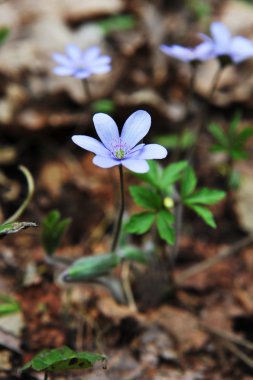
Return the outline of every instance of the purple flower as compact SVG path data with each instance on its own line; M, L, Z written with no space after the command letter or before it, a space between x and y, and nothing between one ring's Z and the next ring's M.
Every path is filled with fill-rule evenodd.
M160 47L161 51L165 53L167 55L185 62L204 61L213 58L213 52L212 45L209 43L204 42L192 48L182 47L184 46L174 45L170 46L162 45Z
M204 34L199 34L204 40L206 44L212 47L213 52L214 56L219 57L226 56L235 63L238 63L251 57L253 57L253 45L252 41L242 36L232 36L230 32L226 26L222 22L214 21L210 27L211 37Z
M74 45L68 45L65 50L67 54L55 53L52 56L52 57L56 63L60 64L52 70L54 73L60 76L73 76L77 78L82 79L87 78L94 74L103 74L109 72L111 69L111 57L105 56L100 55L101 50L98 46L91 47L84 51L83 51L78 47Z
M138 110L128 117L120 134L117 126L114 120L109 115L102 113L98 113L94 115L93 119L96 131L101 141L101 142L94 138L83 135L76 135L72 137L73 142L82 148L94 153L93 163L98 166L104 168L109 168L118 165L122 165L131 170L138 173L145 173L150 169L146 159L161 159L167 157L167 150L162 146L158 144L149 144L145 145L144 143L137 144L149 131L151 124L151 117L146 111Z

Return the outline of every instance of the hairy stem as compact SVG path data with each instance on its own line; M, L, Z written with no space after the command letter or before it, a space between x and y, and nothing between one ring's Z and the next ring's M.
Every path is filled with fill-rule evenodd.
M114 254L115 252L117 247L121 229L122 221L125 205L124 187L124 183L123 170L122 165L119 165L120 186L120 207L117 221L115 226L113 242L112 243L111 250Z

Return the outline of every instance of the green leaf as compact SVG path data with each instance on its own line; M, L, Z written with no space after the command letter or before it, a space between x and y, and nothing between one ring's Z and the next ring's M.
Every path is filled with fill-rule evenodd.
M118 252L119 257L122 259L124 259L139 262L143 264L145 264L147 263L149 258L147 253L134 246L128 245L125 246L120 248Z
M205 204L210 205L214 204L218 202L224 198L226 194L224 191L213 189L205 188L203 188L198 191L188 197L189 198L184 199L184 204L189 205L196 204Z
M163 171L161 180L160 185L161 188L164 189L168 188L171 184L173 184L178 180L179 180L182 174L182 171L188 166L188 162L186 161L179 161L181 162L174 163L167 166Z
M2 238L7 235L9 234L16 233L23 229L25 229L31 227L35 227L39 226L35 223L33 222L14 222L12 223L7 223L0 225L0 238Z
M175 242L175 233L174 228L172 225L174 221L174 217L172 214L165 210L161 210L157 215L157 229L160 237L164 240L170 245L173 245Z
M157 210L157 209L161 208L162 202L162 201L159 195L150 189L146 187L142 186L131 186L130 185L129 190L136 204L144 208Z
M233 147L230 149L229 148L229 153L231 157L235 160L244 160L248 158L248 154L243 147L239 148Z
M0 44L1 44L6 40L9 35L10 31L10 29L5 27L1 27L3 28L0 28Z
M95 256L89 256L81 258L73 262L73 264L63 272L62 277L63 281L71 282L80 281L86 281L97 278L97 277L107 275L120 263L121 259L120 257L116 255L111 253L104 254Z
M20 311L20 306L18 302L12 297L5 295L1 294L3 295L0 295L0 317Z
M181 187L181 195L183 199L187 197L195 190L197 183L197 178L193 169L189 166L184 173L182 178Z
M196 133L190 130L185 130L182 134L181 136L177 134L164 135L156 137L155 142L164 146L168 148L176 148L183 149L181 150L187 149L194 145L196 141Z
M233 139L235 136L236 138L238 126L240 122L241 118L241 114L240 112L236 112L230 124L228 131L229 140Z
M117 16L113 16L106 19L102 20L97 23L106 35L107 34L111 33L112 31L123 30L130 30L134 28L136 24L136 22L135 18L131 15L121 15Z
M228 147L229 143L229 141L224 132L221 126L217 124L213 123L212 123L208 126L208 130L221 146L226 147L224 148Z
M48 350L44 350L39 353L30 361L23 366L21 370L23 371L28 369L32 369L36 371L45 371L50 372L62 370L82 369L86 368L90 368L98 361L106 362L106 357L107 356L88 352L78 352L71 350L68 346L64 346L59 348Z
M115 104L113 100L109 99L99 99L101 100L94 101L91 105L91 106L93 113L103 112L104 113L112 114L115 110Z
M160 174L161 170L157 162L153 160L148 160L149 167L149 171L145 173L142 174L138 173L134 173L136 177L147 183L148 183L156 188L158 188L159 183L160 179Z
M196 212L196 214L204 220L206 224L213 228L216 228L216 224L214 220L214 218L212 212L208 209L202 206L196 205L188 205L192 210Z
M247 127L243 129L238 135L238 139L241 145L242 144L246 143L246 142L253 134L253 128L251 127Z
M42 240L42 244L45 250L48 255L53 255L53 254L59 245L63 234L69 225L71 221L69 218L61 219L60 213L56 210L53 210L43 219L42 224L42 234L41 238Z
M129 233L139 234L143 234L147 232L151 227L153 223L155 218L155 214L152 212L141 212L143 213L136 214L130 217L130 218L125 227Z

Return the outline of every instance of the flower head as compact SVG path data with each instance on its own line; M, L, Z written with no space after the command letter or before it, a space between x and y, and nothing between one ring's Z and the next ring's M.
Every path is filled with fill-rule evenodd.
M216 21L211 24L210 29L211 37L204 34L199 35L204 39L205 43L211 47L213 52L214 56L219 57L225 57L229 58L232 62L237 63L241 62L253 56L253 45L252 41L242 36L232 36L230 32L226 26L220 22Z
M99 47L95 46L91 47L84 51L83 51L78 47L74 45L68 45L65 50L67 54L55 53L52 56L53 60L58 64L60 64L53 69L54 73L60 76L73 76L80 79L84 79L89 77L94 74L101 74L109 72L111 69L111 57L105 56L100 55L101 51Z
M204 61L213 58L213 51L212 46L208 43L204 42L192 48L189 48L177 45L167 46L162 44L160 48L162 52L163 52L167 55L185 62Z
M151 124L151 117L146 111L138 110L131 115L126 121L120 134L117 126L114 120L109 115L102 113L95 114L93 118L94 125L101 142L94 138L83 135L76 135L72 137L73 142L79 146L95 154L93 159L93 163L98 166L104 168L109 168L118 165L122 165L131 170L138 173L145 173L150 169L146 159L161 159L167 157L167 150L162 146L158 144L149 144L145 145L144 143L137 144L149 131Z

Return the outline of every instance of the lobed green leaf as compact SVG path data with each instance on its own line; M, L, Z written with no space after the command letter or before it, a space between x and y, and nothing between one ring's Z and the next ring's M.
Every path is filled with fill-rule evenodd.
M143 234L150 230L155 218L155 214L152 212L141 212L143 213L136 214L130 217L129 221L127 222L125 226L126 230L130 233L139 234Z
M146 187L142 186L131 186L130 185L129 190L136 204L144 208L158 210L156 209L160 209L162 205L162 201L160 196L152 190Z

